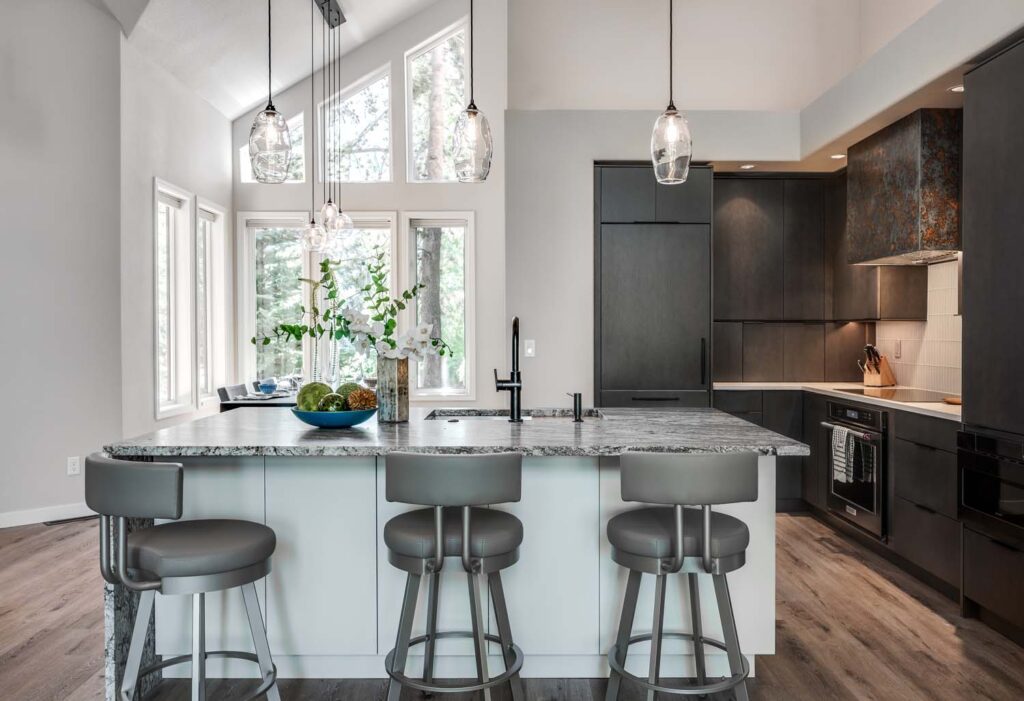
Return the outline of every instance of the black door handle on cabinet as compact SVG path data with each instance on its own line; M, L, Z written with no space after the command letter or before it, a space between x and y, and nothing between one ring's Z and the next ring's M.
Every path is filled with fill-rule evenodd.
M706 385L706 338L702 337L701 340L701 358L700 362L701 366L701 386Z
M1021 553L1022 551L1018 548L1014 546L996 539L994 538L988 538L994 545L1007 549L1016 553Z
M938 513L934 509L912 502L915 507L925 512L933 515Z
M668 402L679 401L681 397L675 396L677 397L631 397L632 401L664 402Z

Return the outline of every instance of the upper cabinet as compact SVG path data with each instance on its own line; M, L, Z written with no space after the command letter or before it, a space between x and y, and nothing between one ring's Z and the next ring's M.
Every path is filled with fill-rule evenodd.
M720 320L781 320L783 316L783 267L784 245L783 219L785 187L784 181L775 179L733 178L717 178L714 190L714 318Z
M1023 434L1024 396L1021 385L1020 363L1024 353L1024 330L1018 318L1024 306L1024 285L1020 285L1024 246L1021 224L1024 219L1024 132L1019 124L1024 105L1021 78L1024 74L1024 44L1017 45L976 68L966 76L964 120L963 265L963 419L966 424Z
M824 247L825 210L823 181L819 178L792 178L721 177L715 183L715 318L719 320L798 321L826 319L826 281Z
M712 170L707 167L691 167L687 181L684 185L671 186L658 184L649 165L615 165L601 165L597 170L600 198L598 214L602 223L705 223L710 221L713 177Z

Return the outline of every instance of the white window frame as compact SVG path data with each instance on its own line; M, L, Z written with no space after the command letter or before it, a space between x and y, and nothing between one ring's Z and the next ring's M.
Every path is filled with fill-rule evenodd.
M423 54L429 51L459 31L464 31L465 35L466 58L464 62L464 103L469 104L470 83L468 63L473 49L468 15L463 17L406 52L404 56L406 159L406 181L411 184L460 184L457 179L447 180L419 179L415 177L414 167L412 114L413 106L412 84L410 66L411 62Z
M246 143L238 149L238 160L239 180L240 184L262 184L255 179L249 158L248 139L246 139ZM294 129L294 121L301 118L303 122L304 147L302 152L303 166L303 178L297 180L287 179L280 184L303 184L307 183L309 159L305 156L308 150L307 144L309 133L306 129L304 111L300 111L287 120L290 133ZM248 169L243 167L242 163L248 163Z
M238 374L236 379L247 384L256 379L256 350L251 340L255 333L256 308L255 289L255 245L254 224L269 223L290 228L304 228L310 220L310 211L243 211L236 214L236 247L237 255L236 282L237 291L236 308L237 322L236 350ZM303 364L304 374L311 366L312 348L308 338L303 338ZM315 268L312 254L306 253L303 257L303 277L309 277Z
M325 125L326 103L330 100L340 104L352 96L385 76L389 77L388 96L388 166L389 178L382 180L327 180L325 158L319 158L318 177L320 183L379 184L392 183L395 179L394 156L394 121L393 78L390 61L358 79L340 90L331 94L329 98L318 103L317 110L317 143L320 154L325 154Z
M227 209L205 198L197 197L195 201L193 236L193 294L195 307L193 313L195 327L193 338L194 352L193 359L194 393L199 408L218 400L217 390L226 375L225 360L226 356L224 331L228 322L224 311L227 307L226 298L228 287L226 276L227 239ZM199 316L198 311L199 300L196 291L198 280L197 272L199 264L197 243L200 230L200 219L209 219L213 227L207 249L209 269L206 276L208 309L206 334L209 356L207 360L210 385L209 392L204 392L199 383L198 358L199 354L198 329Z
M465 316L466 388L460 391L417 389L417 369L415 360L410 360L410 399L419 402L476 401L476 365L477 355L476 332L476 274L475 211L402 211L400 241L402 266L401 289L408 289L416 280L416 263L414 233L414 223L424 221L441 224L454 223L465 226L464 262L465 268ZM400 328L410 328L416 321L415 304L409 304Z
M194 324L195 274L194 265L195 249L194 194L159 178L153 178L153 228L152 232L153 252L153 282L152 286L153 320L153 348L152 357L154 365L153 381L155 419L160 420L187 413L196 407L195 353ZM157 234L160 224L160 204L163 199L173 199L180 216L180 224L188 228L183 238L189 247L187 258L193 263L188 280L189 331L193 333L192 344L192 377L188 378L189 398L187 402L161 403L161 383L159 357L159 312L160 304L157 281L159 276L159 257L157 253ZM168 367L172 373L172 387L179 387L181 378L174 378L176 367L173 335L177 313L172 310L169 330L171 337L169 341L173 354ZM170 287L171 303L176 304L180 302L177 292ZM176 397L180 396L179 392L174 392ZM169 280L169 286L173 284L173 280Z

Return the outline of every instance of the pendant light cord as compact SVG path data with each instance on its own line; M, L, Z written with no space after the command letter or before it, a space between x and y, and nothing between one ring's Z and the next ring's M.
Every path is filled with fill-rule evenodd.
M673 84L673 64L674 52L673 48L674 38L674 25L673 16L674 0L669 0L669 55L669 87L670 99L668 109L675 110Z
M310 116L311 124L315 124L315 81L313 75L313 71L315 68L315 15L311 5L311 12L310 33L311 43L310 47L311 63L310 94L311 92L311 112ZM315 222L315 177L310 172L311 190L311 224ZM315 161L315 149L311 148L310 152ZM311 172L315 167L315 163L311 163Z
M470 21L469 44L470 42L469 61L470 93L470 107L475 109L474 88L474 55L475 51L474 32L474 0L470 0Z
M272 97L272 28L271 5L271 0L267 0L268 16L268 108L273 108Z
M326 37L325 28L326 22L321 24L321 50L322 58L321 81L321 93L324 109L324 113L320 118L320 125L323 131L322 138L321 168L323 177L322 188L323 199L326 203L327 195L327 132L325 119L327 114L327 104L326 100L327 92L326 74L327 70ZM311 107L312 113L315 115L316 108L314 99L314 103ZM315 83L311 74L311 83Z

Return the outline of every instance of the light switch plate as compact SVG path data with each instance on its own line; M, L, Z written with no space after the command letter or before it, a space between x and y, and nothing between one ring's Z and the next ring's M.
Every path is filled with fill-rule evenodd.
M79 456L67 457L67 476L76 476L81 474L81 464Z
M536 349L535 340L531 339L525 339L524 342L524 353L525 357L531 357L531 358L536 356Z

